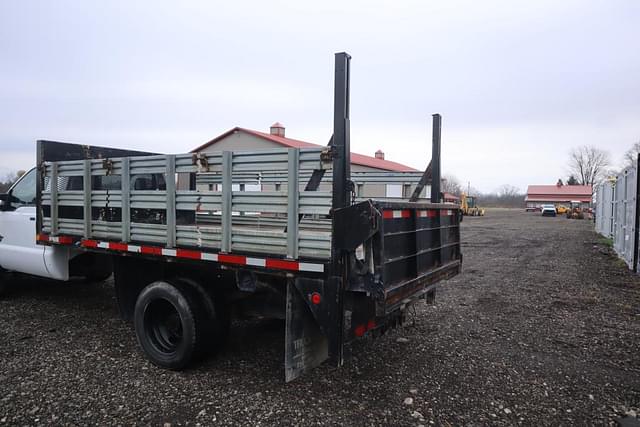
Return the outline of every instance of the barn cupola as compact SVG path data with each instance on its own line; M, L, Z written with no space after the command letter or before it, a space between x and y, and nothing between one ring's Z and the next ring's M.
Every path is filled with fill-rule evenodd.
M276 122L270 126L270 134L272 135L281 137L285 137L285 129L284 125L278 122Z

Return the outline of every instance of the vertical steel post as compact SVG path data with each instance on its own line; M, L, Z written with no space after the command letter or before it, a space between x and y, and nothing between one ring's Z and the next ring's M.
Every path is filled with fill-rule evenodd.
M122 160L121 187L121 217L122 239L123 242L128 242L131 240L130 235L130 192L131 188L130 175L130 158L125 156Z
M436 113L437 114L433 114L433 121L432 154L432 158L431 162L432 166L431 199L432 203L440 203L441 173L441 115Z
M299 240L298 231L299 199L299 149L290 148L288 151L288 196L287 219L287 257L293 259L297 259L299 247L298 244Z
M332 211L349 206L350 202L350 133L349 114L350 55L344 52L335 54L334 120L334 127L332 141L333 166L332 199ZM334 215L332 224L331 270L328 282L335 292L335 307L333 319L333 324L328 333L328 351L330 360L338 366L342 364L344 355L343 335L343 323L345 294L344 289L347 278L347 255L336 246L336 236L338 232Z
M348 206L350 203L350 197L348 185L350 178L350 137L349 106L350 64L351 56L343 52L335 54L335 76L334 99L334 119L333 142L334 157L333 162L333 191L332 206L334 210Z
M42 194L45 189L44 186L44 178L46 174L46 170L44 164L44 150L42 141L39 139L36 143L36 165L37 169L36 192L36 233L38 234L42 233L43 226Z
M51 225L51 235L58 235L58 165L56 161L51 164L51 175L50 179L51 185L51 189L50 193L51 199L50 205Z
M166 225L167 247L176 247L176 211L175 207L176 185L175 162L175 156L169 155L165 157L166 167L166 176L165 180L166 188Z
M222 207L221 218L221 252L231 252L232 232L232 152L224 150L222 158L222 186L221 203Z
M83 209L84 237L86 239L91 239L91 224L92 220L91 209L92 180L91 167L91 160L85 158L83 168L83 200L84 204Z
M640 173L640 155L639 153L635 161L635 190L633 195L633 199L635 203L634 210L634 224L633 245L632 268L633 272L638 272L638 267L640 244Z

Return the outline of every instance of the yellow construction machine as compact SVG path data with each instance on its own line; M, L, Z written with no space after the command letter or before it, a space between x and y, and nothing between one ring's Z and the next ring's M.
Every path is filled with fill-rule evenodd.
M462 193L460 197L461 201L460 209L461 209L463 215L472 216L484 216L485 214L484 209L477 206L477 202L475 196L469 196L464 193Z
M571 201L571 207L566 213L566 217L570 219L584 219L585 217L585 209L582 208L582 203L579 201Z

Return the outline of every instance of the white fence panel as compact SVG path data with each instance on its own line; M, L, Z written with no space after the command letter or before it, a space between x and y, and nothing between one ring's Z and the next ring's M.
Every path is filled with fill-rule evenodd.
M638 172L637 167L629 167L617 175L614 180L605 182L598 186L596 193L596 231L605 237L613 239L613 247L620 258L624 260L630 269L636 270L638 245L638 235L636 227L637 214L636 210L638 194Z

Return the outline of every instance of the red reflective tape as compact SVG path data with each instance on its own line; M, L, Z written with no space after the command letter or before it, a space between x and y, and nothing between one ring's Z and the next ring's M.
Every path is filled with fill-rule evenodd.
M297 261L293 261L273 259L266 259L266 268L272 268L288 270L297 271L299 270L299 264Z
M49 240L49 236L45 234L39 234L36 236L36 240L39 241L44 242L48 242Z
M145 254L156 255L160 255L162 254L162 250L160 247L156 247L142 246L140 250L141 253Z
M181 249L177 249L176 252L176 256L180 258L184 258L200 260L202 258L201 256L201 252L197 251Z
M437 216L438 212L434 210L430 210L427 215L429 218L433 218Z
M96 248L98 245L98 241L92 240L82 240L81 243L82 246L92 248Z
M246 257L244 256L237 255L223 254L219 254L218 257L218 261L220 262L245 265L246 263Z
M110 242L108 243L110 251L111 250L124 251L128 251L128 245L125 243L114 242Z
M411 210L383 210L383 218L386 219L411 218Z
M440 216L447 216L449 215L447 210L441 210L440 212Z
M59 236L58 239L58 243L63 244L72 244L73 242L73 238L68 236Z

